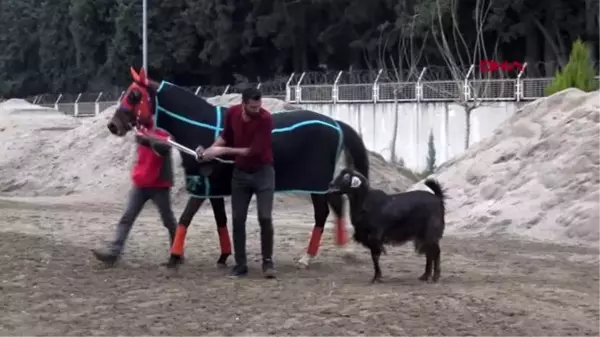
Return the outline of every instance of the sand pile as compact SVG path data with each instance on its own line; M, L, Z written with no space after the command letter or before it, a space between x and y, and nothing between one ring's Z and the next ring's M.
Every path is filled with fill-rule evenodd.
M22 159L35 158L35 154L51 146L56 137L80 125L81 121L73 117L67 116L55 110L32 104L20 99L11 99L0 103L0 191L9 191L23 185L19 178L23 172L37 176L46 174L44 170L38 172L30 169Z
M107 122L114 112L115 105L95 117L82 119L69 117L52 110L42 119L33 119L32 128L27 124L15 124L10 128L21 136L17 140L3 144L6 148L1 151L3 157L10 146L14 155L3 162L0 174L0 192L8 192L12 195L22 196L43 195L94 194L99 200L121 198L130 188L130 169L134 159L135 149L132 132L123 138L116 137L110 134L106 126ZM392 189L405 189L415 181L408 179L399 171L391 167L379 156L372 156L373 178L376 183L383 184ZM180 168L181 159L178 154L173 156L176 175L176 185L174 191L177 200L187 198L184 188L183 172ZM279 112L299 108L275 99L265 98L263 103L268 110ZM210 103L228 106L238 103L240 99L239 93L209 98ZM10 105L2 111L10 115L21 115L21 108L31 112L32 107L26 106L23 101L18 104L9 101ZM40 129L56 129L58 125L67 125L58 132L54 131L48 135L40 133ZM288 195L278 195L277 203L286 202L295 198ZM31 122L32 118L25 119Z
M434 176L448 189L451 198L448 202L448 231L463 234L504 234L525 236L530 238L560 242L574 242L597 245L599 238L599 186L599 165L600 109L599 92L585 93L576 89L569 89L527 105L515 115L497 128L493 136L478 143L462 155L444 164Z

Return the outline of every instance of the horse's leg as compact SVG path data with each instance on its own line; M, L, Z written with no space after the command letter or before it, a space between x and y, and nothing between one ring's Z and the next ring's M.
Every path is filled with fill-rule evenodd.
M316 256L318 252L325 223L330 211L328 205L326 195L318 194L311 194L311 199L313 204L315 225L311 234L307 250L306 252L298 262L298 266L305 268L309 266L312 259Z
M347 222L344 213L344 201L342 195L337 193L332 193L326 195L328 205L330 206L334 213L336 217L335 224L335 241L338 246L345 246L348 241L347 226Z
M231 242L228 231L227 224L227 218L225 206L224 198L211 198L210 201L213 211L214 217L216 222L219 239L221 254L217 262L217 267L226 267L226 263L227 259L231 254Z
M178 225L171 249L170 258L167 266L173 268L181 264L183 255L185 239L188 228L193 218L203 203L205 199L201 198L190 197L182 214L179 220Z

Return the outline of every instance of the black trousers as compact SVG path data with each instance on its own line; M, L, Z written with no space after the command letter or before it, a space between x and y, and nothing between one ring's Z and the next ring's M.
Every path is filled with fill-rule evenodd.
M266 165L253 172L246 172L238 169L234 169L232 180L232 191L231 195L232 213L232 218L234 253L236 264L242 266L247 265L246 248L246 223L249 204L253 194L256 194L257 205L258 221L260 226L261 246L261 252L263 259L272 259L273 255L274 235L272 220L272 215L275 181L275 173L272 165Z

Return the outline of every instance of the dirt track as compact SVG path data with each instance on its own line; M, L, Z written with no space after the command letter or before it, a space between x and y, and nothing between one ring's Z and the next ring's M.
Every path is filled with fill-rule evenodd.
M599 335L598 250L493 238L463 239L447 237L442 240L442 277L439 284L417 282L425 260L413 254L409 246L390 249L382 261L385 283L373 285L369 283L372 273L370 258L365 249L356 248L356 260L347 260L331 243L331 231L327 231L320 257L309 270L297 270L293 262L305 248L312 216L306 209L278 210L276 226L276 261L280 277L274 281L261 279L257 261L252 264L248 279L232 280L214 266L218 251L214 225L207 206L196 218L188 240L186 264L176 276L159 266L167 257L166 234L153 211L145 211L134 229L123 260L116 268L106 269L91 257L89 247L112 235L113 224L120 214L119 205L50 204L14 202L0 199L0 293L0 335L384 335ZM249 251L255 261L259 257L257 224L252 218L249 224Z

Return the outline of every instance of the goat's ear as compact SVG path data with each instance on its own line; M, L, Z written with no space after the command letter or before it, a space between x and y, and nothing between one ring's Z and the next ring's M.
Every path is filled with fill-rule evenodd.
M356 176L353 176L351 180L351 188L356 188L360 187L362 183L360 178Z

